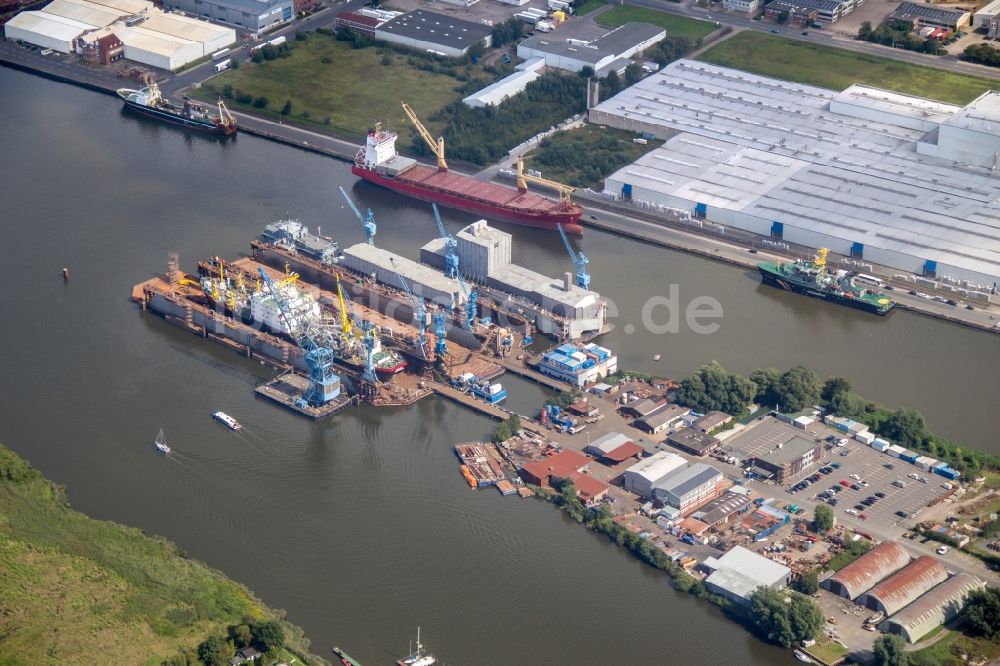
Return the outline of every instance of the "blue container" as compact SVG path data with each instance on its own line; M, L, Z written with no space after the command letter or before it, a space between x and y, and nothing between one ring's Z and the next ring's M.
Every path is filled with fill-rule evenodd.
M915 462L918 457L920 457L919 454L909 450L907 450L900 454L900 459L911 464Z

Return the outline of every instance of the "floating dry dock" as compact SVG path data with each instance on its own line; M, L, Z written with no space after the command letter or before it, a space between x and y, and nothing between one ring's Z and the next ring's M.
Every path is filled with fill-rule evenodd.
M337 413L347 406L358 402L357 397L353 398L344 393L324 405L316 406L305 404L302 399L311 385L308 379L292 372L288 372L255 388L255 394L278 403L291 410L315 420L323 419Z

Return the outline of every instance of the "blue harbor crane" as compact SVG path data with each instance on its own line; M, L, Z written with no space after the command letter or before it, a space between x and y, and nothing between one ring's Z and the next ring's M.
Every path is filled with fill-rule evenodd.
M432 208L441 239L445 239L445 268L444 273L446 277L458 280L463 292L466 297L465 316L466 327L471 329L474 323L477 307L478 292L474 289L470 290L466 284L459 269L459 257L457 253L457 240L446 231L436 203L432 203Z
M423 298L419 298L415 297L406 281L397 268L394 259L390 256L390 262L405 292L408 296L414 308L414 314L417 320L419 333L418 336L418 344L422 358L426 360L427 355L426 350L426 323L427 313Z
M436 312L432 316L432 320L435 334L437 338L435 349L435 354L439 360L443 358L447 350L446 337L446 319L444 313Z
M315 407L325 405L340 396L340 378L334 371L334 355L332 349L320 344L313 335L307 322L298 322L291 308L278 287L263 268L258 268L259 274L270 292L281 313L286 331L295 341L304 354L310 386L304 395L295 402L301 407L308 406Z
M457 252L457 240L446 231L436 203L432 203L432 207L434 215L438 228L440 237L446 241L445 270L445 275L449 278L456 278L459 274L459 258Z
M361 319L357 314L353 306L353 302L348 298L347 303L351 316L354 321L356 326L362 331L363 342L365 349L365 359L364 368L361 379L363 383L369 384L373 387L377 386L378 380L374 365L374 350L376 342L374 327L371 322Z
M365 216L362 216L358 208L351 198L342 186L339 188L343 197L363 227L366 235L367 244L374 245L374 237L376 234L376 224L374 220L374 214L372 210L368 208Z
M557 223L557 227L566 249L572 261L576 266L577 270L576 275L576 282L578 286L584 289L589 289L591 277L586 270L586 266L589 260L582 252L578 253L574 252L571 246L567 236L561 225Z

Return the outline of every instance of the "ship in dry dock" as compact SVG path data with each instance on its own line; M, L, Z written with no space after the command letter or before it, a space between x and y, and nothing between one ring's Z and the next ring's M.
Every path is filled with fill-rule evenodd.
M434 139L405 103L404 110L437 159L437 168L419 164L414 160L397 154L395 146L398 134L383 129L379 123L368 132L365 145L357 153L352 171L357 176L375 184L414 198L497 220L555 231L560 224L567 233L582 235L583 227L578 223L584 209L569 199L572 188L524 172L523 162L519 161L518 185L516 189L449 171L445 159L443 138ZM528 181L555 189L561 195L558 201L527 191Z

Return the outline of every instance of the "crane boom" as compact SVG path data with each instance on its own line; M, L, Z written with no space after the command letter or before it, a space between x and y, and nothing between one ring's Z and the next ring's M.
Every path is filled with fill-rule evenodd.
M576 282L578 286L584 289L589 289L591 278L586 270L586 266L589 260L582 252L578 253L574 252L571 246L567 236L561 224L557 223L557 228L567 251L572 261L577 267L576 278Z
M367 244L374 245L374 237L376 234L376 225L374 219L374 214L372 210L368 208L365 216L362 216L357 206L341 185L340 190L343 197L363 227L366 235Z
M409 105L405 102L401 102L402 108L416 129L431 151L437 158L437 163L439 170L446 171L448 167L445 158L445 149L443 136L439 138L435 141L430 133L422 123Z
M418 322L418 345L425 361L426 359L426 309L422 298L419 299L415 297L405 279L396 266L394 259L390 256L390 262L404 290L414 307L414 313Z
M432 203L432 207L434 215L439 231L440 237L446 241L445 272L446 277L455 278L459 273L459 258L457 252L457 240L446 231L436 203Z
M517 162L517 188L522 191L527 191L527 182L531 182L555 189L560 194L560 200L563 204L567 204L571 203L571 195L575 188L558 182L524 173L524 162L523 157L519 156Z
M342 287L338 275L336 278L337 289L339 304L341 327L342 334L345 342L353 338L353 332L350 325L348 312Z

